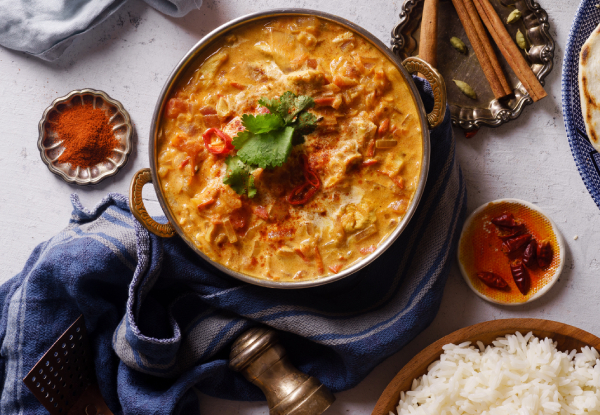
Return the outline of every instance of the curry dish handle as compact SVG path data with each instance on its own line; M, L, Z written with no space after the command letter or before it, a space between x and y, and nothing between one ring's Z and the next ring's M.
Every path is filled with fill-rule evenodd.
M410 74L417 73L422 74L431 86L434 98L434 106L432 111L426 115L430 129L433 129L442 123L445 115L447 99L446 88L444 80L440 73L433 67L422 59L415 57L409 57L402 62L403 65Z
M175 229L170 223L162 224L157 222L150 217L143 203L142 194L142 190L144 185L152 182L151 170L148 168L144 168L137 172L132 179L129 192L129 203L130 209L135 218L149 231L160 237L171 237L175 235Z

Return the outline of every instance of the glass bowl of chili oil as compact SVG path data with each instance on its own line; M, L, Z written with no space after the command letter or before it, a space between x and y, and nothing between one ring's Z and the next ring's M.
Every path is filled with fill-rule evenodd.
M65 96L55 99L44 112L39 124L38 148L43 162L47 165L50 171L69 183L80 185L90 185L97 184L107 177L114 175L126 164L132 149L133 129L129 115L120 102L111 98L105 92L91 89L73 90Z
M549 291L561 274L565 260L565 249L564 242L554 222L538 207L528 202L517 199L499 199L480 206L466 220L460 237L457 255L459 268L466 283L478 296L492 303L504 305L520 305L537 299Z

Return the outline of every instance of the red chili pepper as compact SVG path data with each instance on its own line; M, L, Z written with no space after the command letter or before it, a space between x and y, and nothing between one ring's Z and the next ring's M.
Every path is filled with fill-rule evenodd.
M335 274L337 274L339 272L343 265L341 264L335 264L337 265L328 266L329 270Z
M511 273L519 291L524 295L526 295L530 289L531 283L531 279L526 269L521 260L514 260L510 265Z
M320 181L316 173L310 169L306 155L303 155L303 171L306 182L294 188L287 198L288 202L293 205L298 205L306 203L320 187Z
M306 182L293 189L291 193L287 196L287 200L290 204L295 205L299 205L304 204L313 196L317 189L317 188L313 187L309 182Z
M466 131L465 134L465 138L469 139L473 137L478 133L479 129L474 129L476 130Z
M489 287L496 289L509 291L510 288L507 282L501 277L491 272L478 272L477 277L485 284Z
M540 268L545 268L549 266L552 261L553 256L553 252L552 247L548 240L544 240L538 244L537 249L537 263Z
M304 254L299 248L295 248L294 251L304 260L302 261L308 262L308 260Z
M320 181L318 177L314 171L310 169L307 157L306 155L303 155L303 167L305 180L309 183L314 187L318 189L320 186Z
M513 214L511 213L506 213L502 215L492 219L491 220L492 223L497 226L510 227L516 227L521 225L521 223L520 222L515 220Z
M376 142L375 139L371 139L369 143L367 148L366 155L368 157L373 157L374 155L374 151Z
M385 118L380 124L377 131L378 136L381 137L385 135L389 130L390 122L389 118Z
M182 163L180 164L179 169L183 169L190 161L190 157L186 157L188 158L184 159Z
M363 166L367 167L378 163L380 162L376 159L368 159L362 162L362 166Z
M507 254L512 253L516 251L531 240L531 234L524 234L522 235L516 236L508 239L503 242L501 248L503 252Z
M524 225L519 225L521 226L511 227L507 227L499 226L496 228L497 234L498 237L502 239L506 239L514 237L522 234L525 233L526 229Z
M232 143L232 138L228 135L219 129L215 128L208 128L203 135L204 144L208 151L216 155L225 155L235 148ZM212 138L213 134L222 140L221 142L215 143L212 142Z
M532 268L534 265L536 260L537 242L534 238L529 243L525 249L523 256L523 262L527 267Z

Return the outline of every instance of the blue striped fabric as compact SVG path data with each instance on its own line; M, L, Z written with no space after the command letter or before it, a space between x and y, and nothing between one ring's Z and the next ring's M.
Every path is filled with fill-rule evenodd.
M259 390L226 366L231 342L246 329L257 324L265 324L280 330L282 341L295 365L305 372L317 377L334 392L354 387L380 362L400 349L430 324L437 312L467 207L465 185L456 160L449 115L442 125L432 133L431 166L427 186L416 214L401 237L375 262L357 274L334 284L303 290L274 290L245 284L221 274L198 257L177 237L163 240L147 232L132 218L124 196L110 193L92 212L85 209L73 195L74 210L68 228L36 248L21 273L0 287L0 300L3 308L0 323L0 380L2 387L0 414L44 414L44 410L21 381L58 336L83 312L91 339L99 384L108 405L116 414L198 414L197 391L227 399L250 400L264 399ZM427 108L432 106L430 91L422 95ZM429 88L417 79L419 89Z

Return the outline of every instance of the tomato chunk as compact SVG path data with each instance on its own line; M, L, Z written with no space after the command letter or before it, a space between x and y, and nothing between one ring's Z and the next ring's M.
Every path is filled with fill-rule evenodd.
M166 111L166 115L168 118L175 119L180 114L185 112L189 110L189 104L184 101L180 99L176 98L172 98L167 102Z

